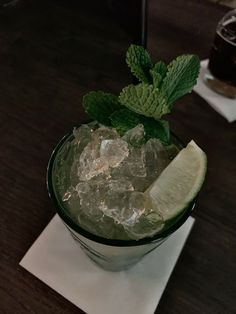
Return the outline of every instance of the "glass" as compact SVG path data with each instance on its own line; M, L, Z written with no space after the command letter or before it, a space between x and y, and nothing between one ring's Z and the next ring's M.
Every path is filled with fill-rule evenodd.
M70 216L65 207L57 190L55 182L56 176L57 160L66 144L74 139L73 133L69 133L61 139L53 152L49 161L47 172L47 185L49 194L55 206L57 212L63 222L70 232L72 236L77 242L83 250L96 264L105 269L111 271L118 271L126 269L138 262L143 257L161 244L187 220L193 209L195 204L193 201L185 211L176 218L161 232L152 237L138 240L114 240L100 237L89 232L78 225ZM181 142L172 134L173 141L177 146L182 147Z
M227 97L232 98L236 98L236 9L227 13L222 19L219 23L216 30L216 34L211 53L209 61L208 68L209 72L206 73L205 77L205 81L208 86L215 91Z

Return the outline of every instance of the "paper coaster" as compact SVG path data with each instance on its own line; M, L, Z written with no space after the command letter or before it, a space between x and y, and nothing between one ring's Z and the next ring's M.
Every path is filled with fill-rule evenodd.
M233 99L227 98L215 92L209 88L208 88L204 82L204 78L207 68L208 63L208 59L201 61L201 67L199 76L197 81L197 85L194 87L194 91L196 92L209 103L209 105L228 120L228 122L232 122L236 120L236 99Z
M186 240L194 223L194 219L190 217L181 228L172 235L159 247L140 261L139 263L129 270L120 272L108 272L101 269L92 262L84 253L73 239L57 214L48 225L31 247L19 264L45 283L88 314L129 314L133 313L140 314L152 314L155 310Z

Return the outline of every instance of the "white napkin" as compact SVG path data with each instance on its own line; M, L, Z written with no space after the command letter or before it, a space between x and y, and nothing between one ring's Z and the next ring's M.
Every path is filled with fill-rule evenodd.
M230 99L223 96L213 91L209 88L208 88L204 82L204 75L206 71L208 63L208 59L201 61L201 66L200 73L199 77L197 81L197 85L194 87L194 91L196 92L209 103L211 107L215 109L218 113L225 117L228 121L228 122L232 122L236 120L236 99Z
M155 310L180 253L182 249L194 222L192 216L187 220L184 225L171 236L158 248L148 255L134 267L126 271L118 272L108 272L101 269L94 264L84 253L70 235L58 216L56 215L51 221L26 254L19 264L88 314L130 314L134 313L139 314L152 314Z

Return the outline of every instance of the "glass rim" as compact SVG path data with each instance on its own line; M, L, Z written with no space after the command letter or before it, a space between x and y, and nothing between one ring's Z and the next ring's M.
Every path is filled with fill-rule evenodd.
M229 11L220 19L220 20L217 25L216 29L216 33L226 41L230 44L234 46L236 46L236 43L231 40L223 35L222 32L222 31L225 27L228 24L223 24L231 17L229 16L233 16L235 17L234 21L236 22L236 9L234 9Z
M74 231L86 238L97 243L109 246L122 247L126 247L139 246L154 243L166 238L182 226L186 220L187 220L194 208L195 204L196 197L189 204L176 222L171 225L164 230L151 237L147 237L137 240L132 240L111 239L102 237L94 234L84 229L74 222L73 220L59 201L57 196L55 192L52 180L53 176L53 168L54 162L58 152L65 142L73 135L73 131L63 136L51 153L47 167L46 181L48 193L53 203L58 214L65 224L71 228ZM175 137L182 145L184 143L171 131L171 135Z
M236 8L234 9L233 9L224 14L223 16L218 23L218 25L219 25L225 22L226 19L230 16L235 14L236 16Z

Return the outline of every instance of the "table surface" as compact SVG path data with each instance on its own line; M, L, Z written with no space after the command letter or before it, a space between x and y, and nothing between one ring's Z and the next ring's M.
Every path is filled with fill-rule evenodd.
M5 314L18 313L83 313L73 305L32 275L18 265L20 260L53 216L55 212L46 190L45 175L49 155L59 139L75 125L87 119L81 106L82 95L92 89L101 89L116 92L130 79L125 68L121 63L126 46L122 44L122 36L118 35L115 41L107 40L113 31L105 19L98 27L105 38L96 37L96 8L94 4L83 8L76 6L73 0L71 6L65 5L65 1L41 1L21 0L16 6L0 9L0 121L1 139L0 160L1 200L0 231L0 312ZM194 213L196 223L166 288L157 311L162 314L179 313L183 314L200 313L235 313L236 236L235 231L236 209L235 189L236 185L236 123L229 123L219 115L201 98L193 92L176 103L172 114L169 118L172 128L184 141L195 140L208 155L208 174L203 188L199 196ZM225 12L226 8L201 0L152 0L150 3L148 48L153 58L169 61L177 55L188 52L198 54L202 59L208 56L217 22Z

